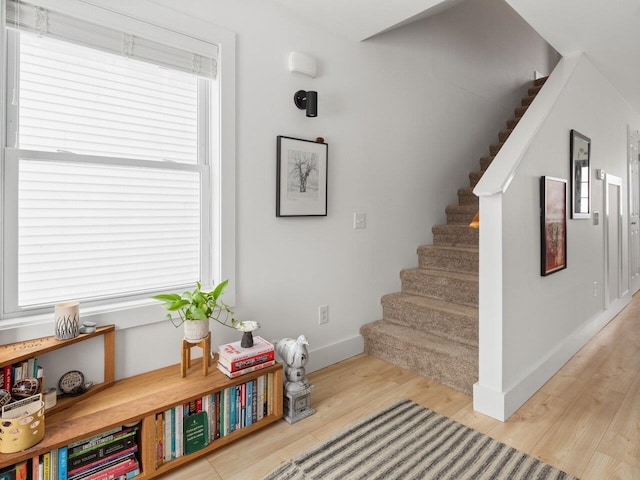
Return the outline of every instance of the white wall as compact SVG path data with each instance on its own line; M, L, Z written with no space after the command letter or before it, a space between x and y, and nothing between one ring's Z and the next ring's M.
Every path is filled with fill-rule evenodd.
M345 40L324 29L309 26L276 7L260 0L191 0L187 1L153 0L159 4L237 32L237 308L237 318L259 321L263 326L257 333L269 339L307 335L312 353L309 371L333 363L362 351L359 326L381 318L380 296L400 289L399 270L417 265L416 247L432 241L431 226L445 221L444 207L456 201L456 189L468 185L467 172L478 169L478 159L485 155L524 94L535 69L548 74L558 57L502 0L479 0L461 4L441 14L360 43ZM277 134L310 139L322 135L329 144L328 216L324 218L275 218L275 155ZM165 322L117 331L117 374L118 378L179 361L180 332ZM319 76L315 80L287 71L287 54L293 50L309 53L319 59ZM318 118L309 119L293 105L293 95L299 88L319 91ZM239 336L213 325L215 346ZM352 229L354 211L367 213L367 230ZM329 304L330 323L319 327L317 309L320 304ZM179 31L189 31L189 25L167 17L166 22ZM113 7L124 2L95 1Z
M601 169L623 179L623 207L626 220L627 208L627 127L637 130L640 125L640 117L585 57L580 57L564 89L521 160L516 174L502 200L502 300L502 368L495 386L481 373L479 387L475 391L482 398L484 388L494 388L492 406L486 404L479 410L506 419L548 379L590 338L612 318L629 299L629 292L619 301L604 309L604 182L595 179L595 169ZM593 220L567 220L567 268L545 277L540 276L539 178L544 175L570 179L569 138L571 128L591 138L592 210L601 212L600 225L594 225ZM627 263L627 225L623 221L624 291L629 289ZM481 341L481 365L484 349L490 345ZM594 282L598 283L598 293L594 296Z

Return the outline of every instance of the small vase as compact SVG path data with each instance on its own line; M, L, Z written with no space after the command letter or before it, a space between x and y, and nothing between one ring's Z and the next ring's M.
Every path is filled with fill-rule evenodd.
M246 331L248 332L244 332L241 341L241 347L245 348L249 348L253 346L254 342L253 340L253 336L251 331Z
M55 305L55 338L59 340L75 338L79 335L79 302L65 302Z

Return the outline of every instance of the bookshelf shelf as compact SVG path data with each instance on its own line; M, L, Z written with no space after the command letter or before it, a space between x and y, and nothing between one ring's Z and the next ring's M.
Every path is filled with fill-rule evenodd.
M138 446L141 472L135 479L145 480L154 478L281 419L283 412L283 379L282 366L279 364L232 379L228 378L217 370L211 370L206 377L196 368L192 369L186 377L181 377L181 365L177 364L113 382L113 326L99 328L95 333L83 335L70 340L57 341L51 337L0 347L0 364L13 363L99 335L105 335L105 361L105 383L94 386L84 395L62 399L73 402L45 412L45 435L43 440L31 448L20 452L0 455L0 468L18 463L116 427L141 421ZM252 424L213 441L200 450L156 467L156 415L168 409L252 380L269 373L273 373L273 406L271 414ZM194 366L203 360L195 359ZM107 367L108 359L112 365Z

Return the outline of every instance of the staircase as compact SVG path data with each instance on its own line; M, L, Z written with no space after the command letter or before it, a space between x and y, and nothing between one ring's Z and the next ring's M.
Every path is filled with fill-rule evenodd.
M507 128L499 134L498 143L489 146L490 155L480 158L480 170L469 174L470 187L458 189L458 203L446 207L447 224L432 227L433 245L418 247L418 268L404 270L400 272L402 291L382 297L383 319L362 326L360 332L364 339L365 353L432 379L469 395L478 378L478 255L478 229L470 228L469 224L479 209L479 201L472 191L545 82L545 78L534 81L520 107L515 109L515 117L507 122Z

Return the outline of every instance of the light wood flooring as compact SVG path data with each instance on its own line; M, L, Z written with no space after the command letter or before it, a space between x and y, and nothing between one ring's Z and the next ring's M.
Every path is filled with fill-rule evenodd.
M315 414L293 425L280 421L165 476L162 480L248 480L259 479L281 463L335 434L349 424L398 399L408 398L559 468L584 480L640 480L640 295L636 295L630 305L574 356L566 365L505 423L493 419L473 411L471 397L366 355L360 355L307 376L316 389L311 396Z

